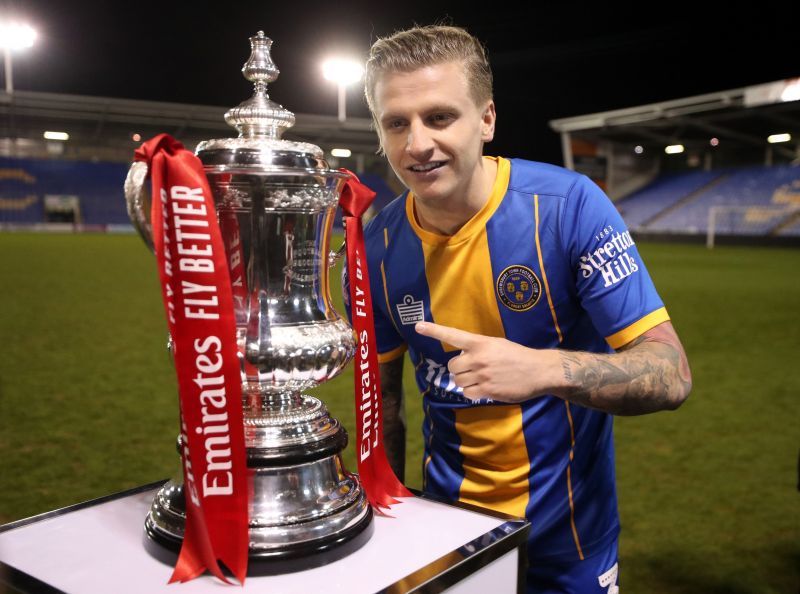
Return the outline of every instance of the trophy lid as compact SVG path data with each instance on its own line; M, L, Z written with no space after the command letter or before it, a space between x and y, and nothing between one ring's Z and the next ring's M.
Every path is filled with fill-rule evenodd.
M331 172L323 158L323 151L317 145L280 139L283 132L295 124L295 117L293 113L270 99L267 93L267 84L275 81L280 73L271 58L270 51L272 40L265 36L264 31L259 31L256 36L250 37L251 55L242 68L243 77L254 83L254 95L225 113L225 121L239 132L238 138L213 139L201 142L197 147L196 153L206 167L221 168L228 170L242 168L249 170L262 169L266 171L295 170L311 170L326 173Z

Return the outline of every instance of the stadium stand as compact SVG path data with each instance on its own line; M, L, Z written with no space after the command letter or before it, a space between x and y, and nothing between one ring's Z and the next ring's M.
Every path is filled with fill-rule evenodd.
M184 104L37 92L17 90L12 94L0 89L0 230L21 226L55 229L49 223L74 223L73 230L92 229L102 225L114 230L129 226L122 190L126 172L138 142L166 131L192 150L202 140L232 136L235 132L223 119L228 107ZM295 125L282 136L286 140L310 143L321 147L331 168L346 167L354 171L368 171L386 179L392 175L382 157L376 153L377 139L370 118L349 117L341 123L336 116L297 113ZM43 130L65 130L70 134L67 142L43 139ZM351 157L332 158L331 150L344 147L351 151ZM378 199L391 193L381 179Z
M800 206L800 165L780 165L771 167L751 167L710 172L695 172L670 176L656 181L618 204L630 227L636 231L659 232L678 234L704 234L708 228L710 208L716 208L715 227L717 233L746 235L793 234L796 213Z
M789 236L800 237L800 213L795 213L791 220L779 226L779 228L775 231L778 235L783 236Z
M53 222L71 222L90 226L129 225L122 189L127 170L127 165L114 163L27 159L0 157L0 224L39 224ZM73 211L71 216L66 216L64 210L47 206L75 203L80 206Z
M771 166L669 174L658 178L643 189L616 203L630 228L640 232L664 232L674 234L705 234L709 223L709 209L715 207L715 232L724 234L800 236L800 165ZM32 225L57 222L81 224L85 227L124 226L129 225L122 189L127 169L127 164L0 157L0 225ZM397 195L378 174L361 174L361 180L377 192L373 210L379 211ZM341 214L337 213L336 228L341 228Z
M656 179L644 188L617 203L617 207L630 227L634 229L645 228L647 224L692 195L715 181L721 176L722 172L697 171L692 173L667 175Z
M561 136L564 165L591 177L613 199L628 224L640 239L705 243L712 248L714 235L727 244L800 246L800 84L798 77L607 111L550 120L550 127Z
M118 163L70 161L0 157L0 226L40 225L47 223L71 223L89 227L129 226L129 222L122 189L129 165ZM377 192L374 207L377 212L396 196L380 175L364 174L359 176L362 181ZM338 210L335 227L341 229L341 212Z
M693 242L716 233L722 238L785 245L800 245L800 143L800 78L550 121L552 129L561 136L564 165L590 176L613 198L631 229L644 237ZM101 228L115 231L129 226L121 189L133 148L140 139L166 130L192 148L198 140L232 133L221 117L226 108L30 92L0 93L0 229L69 223L75 230ZM344 166L362 172L361 179L378 192L373 210L378 211L401 190L383 158L375 153L376 139L369 119L349 118L344 124L331 116L299 114L290 139L318 144L327 154L335 147L351 146L353 157L329 160L332 167ZM69 129L69 142L43 141L41 129ZM768 145L766 136L777 131L791 133L794 141ZM665 146L682 142L679 154L665 154ZM335 224L340 229L340 213Z

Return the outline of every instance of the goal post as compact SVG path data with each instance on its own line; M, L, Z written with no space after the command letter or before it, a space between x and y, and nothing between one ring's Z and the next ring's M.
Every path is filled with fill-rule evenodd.
M765 205L717 205L709 207L706 240L706 247L713 250L715 243L715 238L719 235L736 235L749 236L768 235L784 221L800 210L797 205Z

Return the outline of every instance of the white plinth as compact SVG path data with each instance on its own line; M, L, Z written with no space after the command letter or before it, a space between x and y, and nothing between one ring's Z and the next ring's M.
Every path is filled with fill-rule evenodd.
M494 594L518 592L523 581L519 577L520 555L525 555L526 522L497 517L416 497L407 499L390 510L394 518L375 517L375 532L366 545L343 559L324 566L282 575L247 578L244 591L286 594L335 593L412 592L421 588L454 593L487 592ZM143 523L156 489L136 490L113 498L91 502L0 527L0 585L6 583L21 591L115 594L131 594L168 592L180 594L220 592L221 583L206 575L185 584L166 585L173 568L152 558L143 548Z

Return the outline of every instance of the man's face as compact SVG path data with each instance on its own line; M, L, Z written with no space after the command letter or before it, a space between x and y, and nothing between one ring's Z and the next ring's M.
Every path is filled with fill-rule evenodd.
M483 143L491 140L494 132L495 114L493 101L487 101L479 107L472 99L463 64L459 62L449 62L421 68L411 72L388 72L379 78L375 87L375 114L382 146L392 168L404 184L423 202L466 200L467 193L475 188L480 175Z

